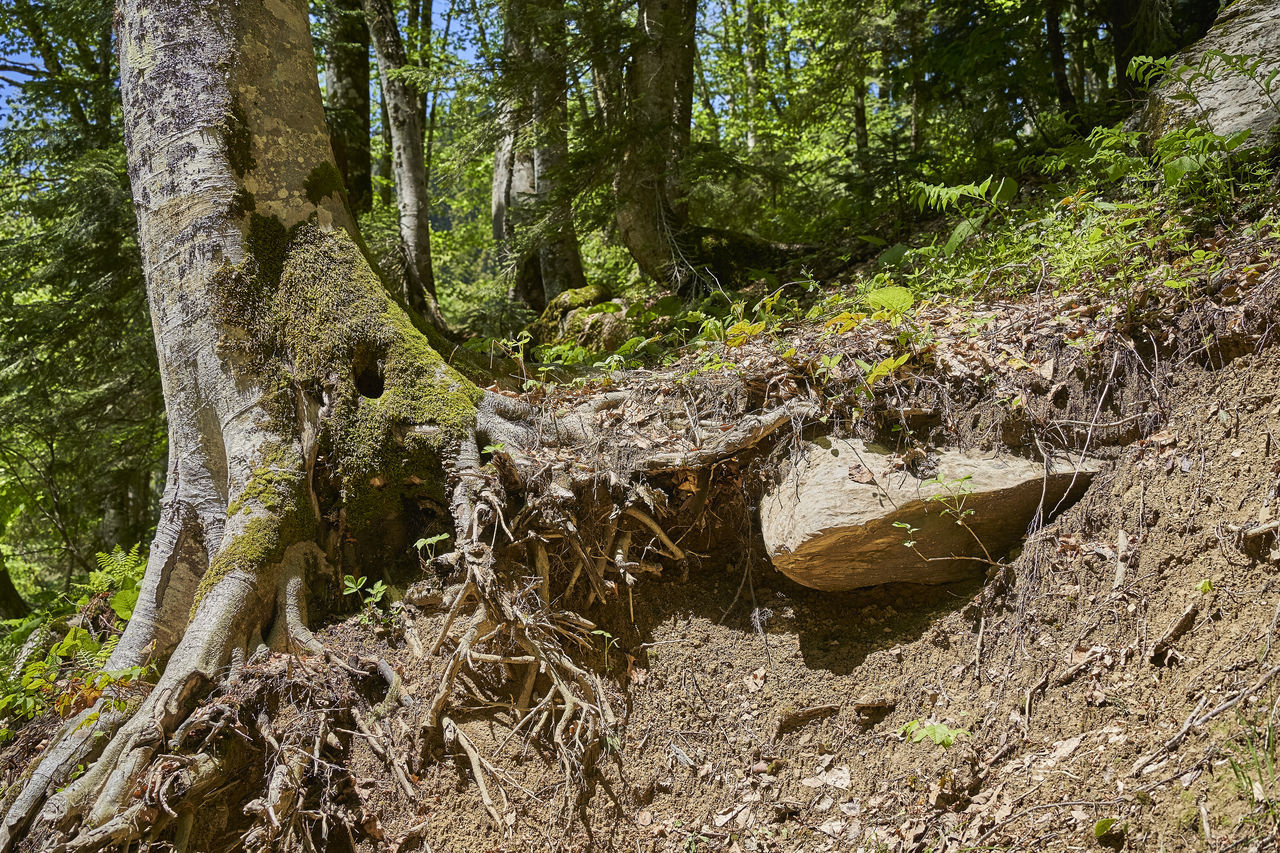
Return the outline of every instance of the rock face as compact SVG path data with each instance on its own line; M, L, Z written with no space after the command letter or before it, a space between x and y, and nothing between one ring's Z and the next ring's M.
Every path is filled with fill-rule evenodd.
M1189 87L1195 102L1179 98L1188 91L1188 85L1168 78L1155 88L1139 121L1144 128L1159 136L1202 115L1211 130L1222 136L1229 136L1247 128L1251 131L1247 146L1264 144L1280 137L1280 76L1271 82L1267 93L1267 78L1280 67L1280 5L1273 0L1237 0L1227 4L1206 36L1175 58L1175 67L1183 64L1208 75L1196 77ZM1214 50L1228 55L1260 60L1255 67L1244 72L1235 61L1227 62L1213 55ZM1181 75L1189 80L1194 71Z
M980 560L956 558L984 557L983 548L996 560L1018 543L1041 506L1047 516L1068 506L1082 494L1099 467L1089 459L1077 469L1067 462L1059 465L1046 476L1043 464L1011 456L997 457L949 449L915 461L905 460L885 449L859 440L822 439L805 445L779 483L766 494L761 506L764 541L774 566L796 582L819 590L840 591L892 582L942 583L982 574L986 565ZM963 513L964 526L957 523L956 509Z

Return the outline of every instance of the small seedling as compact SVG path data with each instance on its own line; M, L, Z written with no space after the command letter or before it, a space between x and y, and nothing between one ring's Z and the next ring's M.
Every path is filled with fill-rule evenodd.
M927 739L931 741L937 746L948 748L954 744L958 738L970 735L967 730L951 728L945 724L937 722L925 723L919 720L912 720L907 723L899 730L899 734L910 738L911 742L918 743Z

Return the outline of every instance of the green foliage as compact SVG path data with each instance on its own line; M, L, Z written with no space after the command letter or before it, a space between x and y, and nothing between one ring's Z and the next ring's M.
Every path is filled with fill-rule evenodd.
M959 738L968 736L971 732L961 729L954 729L940 722L930 722L926 723L919 720L911 720L899 729L899 735L909 738L911 742L916 743L929 740L936 746L947 748L953 745Z
M111 592L110 606L122 622L127 622L131 617L139 596L146 560L140 553L141 544L135 544L127 553L118 544L110 553L100 552L96 555L98 570L91 572L85 589L89 595Z
M1280 827L1280 798L1278 798L1277 731L1273 721L1257 719L1244 712L1236 712L1236 723L1239 729L1223 746L1236 788L1250 806L1251 812L1245 820L1254 826L1259 834L1274 834Z
M387 585L382 581L378 581L366 589L367 577L363 576L357 578L351 575L344 575L343 580L343 595L355 595L366 609L376 609L388 591Z
M72 595L60 597L27 617L3 623L4 633L0 635L0 741L10 738L20 725L51 708L64 718L90 705L105 693L120 707L140 688L140 682L150 674L145 666L112 671L104 669L135 606L146 561L138 544L127 550L117 546L110 552L99 552L94 558L98 568L90 572L86 583L76 585Z

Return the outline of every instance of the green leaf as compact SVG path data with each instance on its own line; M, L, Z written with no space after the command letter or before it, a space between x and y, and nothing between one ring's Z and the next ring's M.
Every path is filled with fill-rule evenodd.
M1199 157L1183 156L1164 164L1163 171L1166 184L1172 186L1180 182L1187 174L1199 170L1203 165Z
M1228 152L1233 151L1247 141L1251 133L1251 128L1245 128L1227 138L1224 143L1224 147Z
M880 255L878 262L881 266L896 267L901 263L909 249L908 245L901 243L897 243L889 248Z
M117 592L112 596L109 603L112 609L121 620L127 622L131 617L139 597L139 593L136 587L129 589L124 589Z
M1019 189L1018 183L1012 178L1003 178L990 198L992 202L998 204L1005 204L1012 200L1017 194Z
M896 315L904 313L914 305L914 297L910 290L900 286L888 286L871 291L866 295L867 302L873 309L886 311Z
M1104 818L1096 823L1094 829L1095 837L1100 839L1112 833L1113 828L1117 824L1117 819L1113 818Z
M959 222L943 248L943 256L952 256L964 242L978 230L985 220L985 215L981 215L964 219Z

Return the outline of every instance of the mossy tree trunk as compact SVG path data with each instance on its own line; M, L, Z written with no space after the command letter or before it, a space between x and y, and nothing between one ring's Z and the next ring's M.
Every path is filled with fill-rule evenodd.
M380 539L388 499L398 504L410 486L444 504L442 467L474 430L479 390L445 363L388 293L362 252L331 151L317 81L306 3L296 0L267 3L124 0L117 14L122 93L130 174L170 432L167 482L140 598L107 670L152 664L161 670L153 691L127 712L103 702L69 720L23 781L5 793L0 850L9 850L18 838L121 820L143 769L208 687L234 679L247 657L264 646L282 651L316 648L305 621L308 598L340 561L361 554L340 544Z

